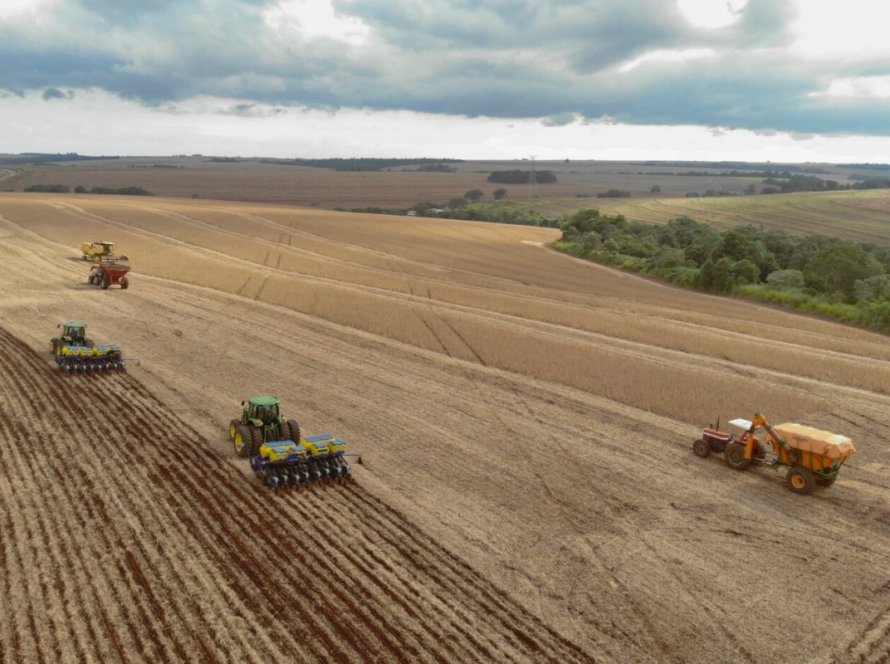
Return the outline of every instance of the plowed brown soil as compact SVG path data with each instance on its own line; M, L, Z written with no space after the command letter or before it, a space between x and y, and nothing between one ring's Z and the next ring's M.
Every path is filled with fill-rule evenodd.
M546 249L552 230L227 203L6 194L0 196L0 533L0 661L640 661L663 662L886 661L890 647L890 520L887 418L890 409L890 350L884 337L747 303L682 291L568 258ZM255 393L275 393L306 432L335 431L365 456L350 485L279 496L261 486L231 449L225 430L241 399ZM699 459L689 449L700 427L717 416L751 416L756 409L777 421L796 420L848 434L860 449L834 486L803 498L784 489L781 470L730 471L719 458ZM65 377L55 370L45 349L58 321L84 319L96 340L119 342L142 363L125 374ZM90 288L76 246L96 239L115 240L134 265L129 291Z

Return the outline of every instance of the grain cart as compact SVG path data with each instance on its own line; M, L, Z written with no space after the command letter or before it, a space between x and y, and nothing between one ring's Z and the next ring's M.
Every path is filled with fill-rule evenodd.
M834 483L844 462L856 452L852 441L845 436L794 423L772 426L761 413L756 413L753 422L743 418L731 420L731 424L743 432L736 436L711 429L703 431L703 438L695 441L693 451L700 456L707 456L712 450L711 443L703 444L707 432L719 434L718 439L725 445L723 453L727 465L736 470L745 470L753 464L766 466L775 469L781 466L787 466L786 485L794 493L811 494L818 485L828 487Z
M249 458L251 469L267 484L276 490L289 487L299 488L314 483L337 480L342 482L351 478L351 470L344 457L359 455L346 453L346 442L330 434L323 434L302 438L299 425L295 419L286 420L279 412L279 401L275 396L259 395L242 402L242 418L230 420L229 433L236 455Z
M114 256L114 248L115 244L113 242L99 241L93 242L84 242L81 244L82 260L94 260Z
M100 259L91 268L86 282L92 285L100 286L104 289L108 289L112 285L118 285L123 289L127 289L129 285L127 275L131 269L129 265L118 261Z
M49 347L55 361L58 366L66 372L103 372L113 370L125 370L126 359L122 356L121 345L112 343L98 344L86 336L86 324L78 321L69 321L57 326L61 328L60 336L50 340Z

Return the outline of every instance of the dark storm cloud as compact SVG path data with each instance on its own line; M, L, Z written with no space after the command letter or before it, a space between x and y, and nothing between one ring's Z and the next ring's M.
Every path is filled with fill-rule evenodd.
M835 72L794 60L783 48L789 44L793 14L789 0L749 0L734 25L717 29L694 28L668 0L447 0L405 3L388 0L333 0L339 15L366 30L363 41L351 41L302 29L312 20L304 12L283 21L278 0L143 0L138 4L107 0L67 0L33 22L0 19L0 91L39 90L50 101L62 90L101 89L155 107L201 95L243 100L222 112L253 117L287 105L397 109L476 116L541 118L546 125L559 126L579 117L642 124L687 124L799 132L885 133L888 125L880 110L864 101L842 103L817 94L836 76L888 73L888 63L876 60L857 66L838 61Z

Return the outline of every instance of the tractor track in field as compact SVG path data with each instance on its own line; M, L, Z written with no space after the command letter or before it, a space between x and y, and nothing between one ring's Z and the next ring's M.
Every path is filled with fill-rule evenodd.
M5 377L0 434L13 443L0 449L0 523L6 536L0 547L1 588L12 608L0 620L0 661L339 661L446 662L455 661L592 661L592 657L526 611L466 563L415 527L403 514L355 484L276 496L235 468L130 374L66 375L0 327L0 371Z

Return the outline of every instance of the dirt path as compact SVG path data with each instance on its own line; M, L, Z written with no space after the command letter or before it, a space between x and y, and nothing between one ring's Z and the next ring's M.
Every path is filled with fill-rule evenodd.
M356 661L369 656L386 661L881 661L890 639L890 509L885 419L890 405L890 355L884 338L803 317L631 280L541 250L539 229L375 219L283 208L156 201L134 205L90 198L0 196L0 240L7 252L0 278L0 384L4 448L0 456L0 529L0 566L13 609L0 618L0 659L14 661L162 659ZM777 419L797 419L852 435L860 449L833 488L805 498L789 493L771 470L732 473L719 459L698 460L689 449L697 428L716 415L750 415L758 407ZM243 461L235 458L224 432L241 399L255 393L276 393L306 433L335 431L366 457L353 487L275 497L257 483ZM96 340L119 342L143 363L124 376L68 377L55 374L43 349L57 321L86 319ZM102 291L83 285L87 266L74 258L80 239L114 238L135 264L131 289Z

